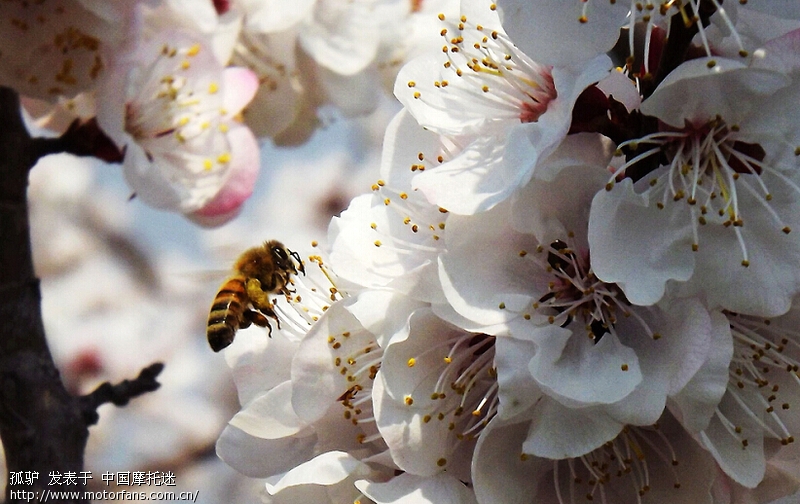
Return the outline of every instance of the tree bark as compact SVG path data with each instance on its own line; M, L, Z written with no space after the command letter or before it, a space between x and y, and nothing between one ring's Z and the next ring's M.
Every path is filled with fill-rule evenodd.
M81 497L57 498L50 492L47 500L58 502L88 502L83 496L84 484L78 477L75 485L50 485L50 472L80 476L84 468L84 452L88 436L88 426L97 421L96 407L105 402L123 405L130 398L159 387L155 379L163 366L157 363L145 369L137 379L115 386L105 383L94 393L81 397L71 396L64 387L47 345L42 318L40 286L33 269L27 202L28 173L42 156L58 152L70 152L88 156L94 147L106 149L109 144L105 136L93 139L81 132L78 123L60 138L31 138L21 116L18 95L11 89L0 86L0 431L9 474L37 475L37 479L19 482L10 477L6 492L6 502L28 502L19 492L39 492L35 498L49 491L78 491Z

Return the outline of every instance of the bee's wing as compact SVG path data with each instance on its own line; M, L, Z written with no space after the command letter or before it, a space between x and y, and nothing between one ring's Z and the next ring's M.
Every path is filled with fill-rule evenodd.
M214 285L215 287L224 282L232 273L231 269L216 269L214 270L191 270L174 272L171 274L172 278L183 283L192 284L198 286Z

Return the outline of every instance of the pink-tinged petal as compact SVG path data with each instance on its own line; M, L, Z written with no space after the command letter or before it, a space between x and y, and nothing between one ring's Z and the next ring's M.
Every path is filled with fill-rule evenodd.
M800 69L800 29L790 32L780 37L769 41L761 48L756 51L754 55L752 66L758 68L766 68L778 71L782 73L788 73L796 71Z
M258 90L260 84L257 75L252 71L246 68L238 67L228 67L222 73L223 88L225 93L223 100L223 106L229 117L236 115L239 112L252 100Z
M187 216L194 221L205 226L216 226L228 221L239 213L242 204L251 196L260 169L260 153L257 141L248 127L240 126L234 126L227 135L231 145L230 175L227 181L213 199L199 210Z

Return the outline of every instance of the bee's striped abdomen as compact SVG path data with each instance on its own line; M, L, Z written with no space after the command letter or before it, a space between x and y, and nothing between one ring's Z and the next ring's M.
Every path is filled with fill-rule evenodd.
M207 339L213 351L217 352L231 344L240 325L241 318L247 303L247 297L245 284L243 276L234 276L222 285L211 307L207 327Z

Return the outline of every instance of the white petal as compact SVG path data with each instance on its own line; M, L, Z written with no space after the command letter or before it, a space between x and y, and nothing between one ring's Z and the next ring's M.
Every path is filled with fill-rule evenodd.
M274 494L286 488L301 485L330 485L340 482L349 476L355 474L366 475L369 471L368 467L356 458L347 453L339 451L332 451L323 453L308 461L295 467L283 474L273 476L267 479L266 485L269 493Z
M582 236L588 225L590 204L596 193L604 187L608 179L608 172L604 163L605 142L600 141L600 135L586 134L569 135L556 152L545 161L536 169L550 168L559 163L559 175L551 181L546 181L535 178L523 188L517 191L512 202L512 225L518 232L534 234L541 243L549 243L571 235ZM581 153L593 157L585 162L579 158ZM587 248L589 244L579 243Z
M567 329L552 325L530 330L530 339L538 345L539 350L529 364L529 369L533 377L548 394L569 407L582 407L594 405L614 403L629 395L642 380L639 360L634 350L622 344L615 334L607 333L596 343L586 336L582 328L571 331L570 327L583 326L583 322L570 324Z
M719 312L711 314L712 325L712 339L710 347L710 352L706 361L697 373L686 385L681 391L672 398L670 408L685 427L691 432L697 432L706 428L726 390L729 378L729 367L733 351L733 343L727 318Z
M518 187L525 183L530 177L539 155L534 146L530 145L528 130L532 127L530 123L517 125L498 136L488 134L478 137L456 156L440 166L417 175L413 181L414 188L420 190L433 203L457 214L471 214L487 210L508 197Z
M534 251L539 243L530 235L523 235L510 229L509 205L504 203L489 211L471 216L452 216L448 219L446 240L447 252L440 255L439 274L447 300L460 315L487 326L496 326L518 317L521 310L547 292L546 279L542 279L541 270L531 261L522 261L518 254L520 250ZM480 258L481 267L474 267L476 258ZM520 262L511 265L515 258ZM501 304L508 309L500 309Z
M292 390L291 381L286 381L261 396L257 397L251 401L231 419L230 424L255 437L265 439L276 439L294 435L300 431L304 425L291 408L291 398Z
M517 45L533 58L543 63L561 65L584 62L599 54L609 51L619 38L619 30L626 22L627 10L628 6L623 1L615 5L596 3L590 5L587 23L580 23L579 19L582 14L582 2L573 2L565 3L560 0L499 0L497 3L500 10L504 27L513 41Z
M642 103L641 110L644 114L655 116L668 124L677 128L682 128L687 120L696 124L701 125L718 116L722 117L730 124L739 124L750 111L755 102L753 98L759 95L770 95L790 82L786 76L774 71L750 68L740 61L722 58L698 58L684 63L666 77L652 95ZM715 65L709 69L708 63L713 60Z
M540 458L533 458L522 460L522 444L528 434L529 422L519 420L515 423L511 421L502 422L496 416L483 431L476 446L473 465L473 479L476 496L481 504L501 503L506 504L528 504L536 501L541 494L540 488L545 485L552 485L552 477L546 477L548 468L552 467L551 462Z
M739 208L746 222L740 229L748 254L750 265L746 268L741 265L743 257L739 243L734 233L721 225L705 226L701 229L699 250L695 255L695 272L690 282L680 293L691 294L704 292L709 306L721 306L731 311L762 316L777 316L789 310L792 298L800 289L800 268L785 266L800 264L800 203L798 193L785 182L768 173L762 173L760 178L770 189L772 198L769 204L782 220L781 224L777 223L769 211L747 191L738 191ZM793 184L797 184L799 172L789 173ZM780 230L784 224L793 230L787 234ZM741 175L740 180L749 179L754 175Z
M590 452L616 437L626 425L604 414L602 407L591 407L580 409L567 408L552 399L547 398L538 403L533 409L533 418L527 435L522 445L522 452L545 458L560 459L579 457Z
M594 197L590 215L588 237L592 253L591 260L593 270L602 281L620 284L631 303L643 305L653 304L663 297L667 280L686 280L691 277L694 267L694 257L691 249L692 233L690 220L671 215L676 212L674 204L661 210L644 194L636 194L630 179L625 179L609 191L602 190Z
M373 18L373 9L370 2L341 0L317 0L312 17L305 19L299 37L300 45L318 64L342 75L352 75L364 69L374 58L377 52L379 38L378 27Z
M712 418L710 424L699 436L702 443L712 454L724 472L738 483L748 488L752 488L759 484L764 477L766 465L764 450L764 434L756 419L751 418L729 393L725 395L719 405L719 409L732 424L741 428L741 433L736 435L748 441L747 448L743 447L741 442L732 435L717 415ZM748 394L744 392L742 399L749 404L748 408L754 412L760 412L764 409L753 396L758 393Z
M452 450L452 440L448 439L452 433L444 422L434 418L428 422L423 422L423 417L427 410L423 407L412 407L399 400L392 398L387 391L385 379L381 370L373 385L373 402L377 424L382 437L389 447L393 460L399 468L411 474L430 476L441 473L444 468L436 463L440 460L447 460ZM430 398L418 398L422 402Z
M468 390L457 394L450 385L456 377L450 373L449 382L439 383L440 377L446 376L451 367L464 365L460 353L451 354L451 349L456 347L456 341L465 342L482 337L464 332L444 322L434 315L429 308L421 308L411 316L406 335L402 332L395 337L385 351L379 377L380 384L376 382L373 389L377 425L398 466L407 472L427 476L446 470L453 475L453 463L460 461L456 451L461 443L469 445L470 436L461 436L466 421L473 417L470 410L463 415L452 413L459 408L473 407L494 383L494 379L483 379L486 370L474 371L477 375ZM493 340L483 335L481 354L491 351ZM471 343L463 343L459 348L472 359L475 355L469 349ZM434 395L443 391L439 398Z
M463 483L454 477L447 474L439 474L428 478L407 474L401 474L384 483L374 483L366 480L356 481L356 487L368 497L378 504L476 504L475 496Z
M316 0L300 0L289 2L282 0L240 0L243 9L247 13L246 18L247 28L252 31L266 33L284 31L298 24L306 17L310 15Z
M416 173L409 168L420 164L419 152L430 154L437 153L441 147L440 136L420 126L408 110L404 108L395 116L386 128L381 159L380 177L390 186L401 188L410 188L412 179Z
M216 445L216 453L224 462L246 476L254 478L262 478L281 473L297 466L312 457L316 440L316 436L289 437L272 440L255 438L234 427L229 425L223 431Z
M301 342L292 364L291 374L292 380L292 406L299 417L307 423L312 423L322 418L338 397L354 385L340 372L341 364L336 365L336 358L348 355L371 345L378 348L373 336L362 328L355 317L346 310L343 301L333 304L314 325Z
M240 404L245 405L253 399L290 378L290 366L291 360L297 349L297 344L281 336L270 338L265 337L264 330L257 330L241 330L237 333L235 345L231 345L223 352L227 363L232 370L235 384L238 392Z
M532 342L510 337L497 337L495 344L495 366L497 371L498 397L500 402L498 414L501 418L511 418L521 413L537 402L541 397L541 392L536 382L528 370L528 366L536 351L536 345Z
M661 335L657 340L648 334L635 316L620 318L616 325L617 333L625 344L634 350L639 360L639 366L642 371L642 381L633 392L607 410L615 418L625 423L635 425L650 425L655 423L662 415L668 395L677 394L693 376L706 360L709 352L711 340L711 324L709 315L699 301L692 299L674 300L669 303L669 312L656 308L632 308L651 330Z
M437 207L420 201L414 194L405 193L406 199L397 193L403 190L386 187L398 201L391 202L392 198L386 198L380 194L364 195L354 198L340 217L332 219L328 232L328 240L331 244L330 261L336 265L336 272L339 277L359 285L376 288L387 287L393 288L423 301L440 301L444 298L438 285L435 262L438 250L445 246L438 233L444 228L444 217ZM415 219L404 220L405 212L413 212ZM422 232L413 232L417 228ZM430 231L430 226L437 231Z
M573 467L582 472L580 480L576 482L566 461L558 464L558 474L554 473L557 462L533 456L520 457L520 447L527 434L527 424L521 417L517 422L493 420L481 435L474 458L473 479L478 501L483 504L514 504L570 502L568 498L573 494L576 502L595 489L593 481L587 479L582 460L572 460ZM660 421L660 432L666 437L662 438L650 431L641 431L637 434L647 439L638 447L632 448L646 457L649 490L643 495L639 495L639 477L611 472L610 477L601 487L608 503L677 504L711 504L716 501L711 497L710 489L718 474L713 460L668 417ZM670 458L654 452L652 446L664 451L663 439L667 439L679 465L672 465ZM624 442L617 440L619 449L626 450ZM560 486L556 491L556 480ZM675 488L676 481L681 487Z
M355 301L346 307L360 322L366 330L376 336L378 343L382 348L386 347L392 337L405 329L407 334L408 319L413 311L427 305L393 290L368 290L358 294Z
M367 115L374 111L378 106L383 95L380 87L375 84L379 78L376 67L371 66L353 74L343 75L336 71L321 66L317 69L319 82L329 102L339 110L346 117L355 117Z

